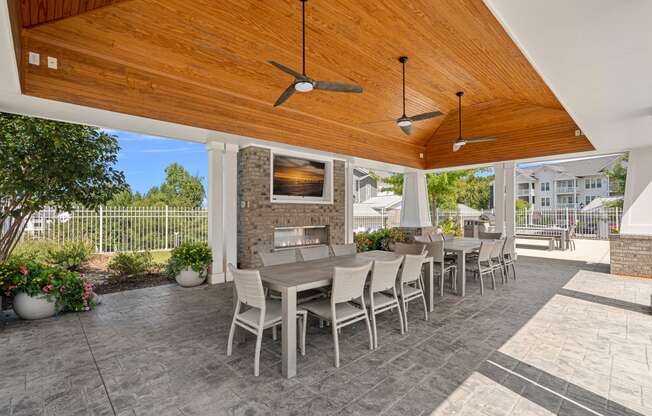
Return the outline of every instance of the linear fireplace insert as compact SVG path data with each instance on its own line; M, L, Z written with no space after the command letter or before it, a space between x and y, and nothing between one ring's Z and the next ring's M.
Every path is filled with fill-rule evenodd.
M328 230L328 226L301 226L299 227L277 227L274 231L274 250L278 250L324 245L329 245Z

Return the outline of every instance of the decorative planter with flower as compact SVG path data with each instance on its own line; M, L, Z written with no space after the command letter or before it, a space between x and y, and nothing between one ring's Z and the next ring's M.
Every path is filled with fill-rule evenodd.
M184 243L172 251L166 270L168 275L175 278L178 284L183 287L193 287L202 284L206 279L208 272L208 268L212 261L212 255L211 250L206 243Z
M95 295L92 289L92 285L81 274L43 265L32 261L11 260L0 264L0 284L6 296L13 297L13 305L14 311L20 318L30 320L48 318L61 311L81 311L90 310L95 303Z

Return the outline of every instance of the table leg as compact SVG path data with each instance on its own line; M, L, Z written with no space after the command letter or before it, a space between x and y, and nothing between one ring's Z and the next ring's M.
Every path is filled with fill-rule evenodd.
M293 378L296 374L296 337L296 323L297 319L296 316L297 298L296 288L287 288L282 291L282 375L287 378Z
M457 292L461 297L465 296L466 275L465 264L465 251L457 251L457 278L458 282L457 287Z
M425 286L424 290L429 312L434 312L434 275L433 270L434 266L432 258L431 260L425 262L425 276L426 276L424 284Z

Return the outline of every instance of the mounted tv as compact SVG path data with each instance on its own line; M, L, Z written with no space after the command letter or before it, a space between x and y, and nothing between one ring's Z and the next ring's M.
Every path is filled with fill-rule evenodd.
M298 157L278 154L274 154L272 166L272 201L295 202L303 201L307 202L324 201L328 196L327 187L329 166L326 162L306 159Z

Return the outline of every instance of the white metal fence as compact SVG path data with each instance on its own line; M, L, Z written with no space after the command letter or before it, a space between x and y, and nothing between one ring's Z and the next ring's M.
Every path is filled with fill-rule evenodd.
M607 240L610 234L619 232L623 213L621 208L613 207L615 208L605 208L589 211L583 211L575 209L526 209L517 211L516 216L516 228L530 228L542 229L544 234L546 229L552 230L556 228L570 229L574 227L577 238L588 239L596 239Z
M156 250L164 250L171 249L184 242L204 242L208 240L208 213L206 209L159 207L102 207L97 210L78 209L68 212L59 212L52 209L43 210L32 216L23 235L24 240L50 240L60 243L83 240L94 243L97 252L109 252Z
M603 208L598 210L584 211L573 209L524 209L516 212L516 228L543 230L544 235L547 228L553 236L559 228L568 229L575 227L576 238L607 240L610 233L619 233L622 216L622 208ZM354 216L353 221L353 232L368 231L374 231L381 228L398 226L398 221L386 215L372 216ZM462 227L465 220L476 220L485 213L490 219L493 226L494 221L493 211L481 211L480 215L451 210L436 210L436 224L452 221Z

